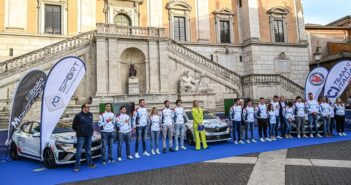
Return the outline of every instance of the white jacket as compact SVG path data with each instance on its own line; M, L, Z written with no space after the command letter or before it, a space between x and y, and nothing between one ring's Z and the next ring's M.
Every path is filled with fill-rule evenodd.
M131 132L132 129L130 116L127 114L121 114L116 117L116 124L119 129L119 132L122 133L127 133Z
M101 131L104 132L111 132L115 131L115 126L114 128L115 120L115 114L112 112L105 112L99 115L99 120L98 124L101 128L102 126Z
M174 111L172 109L168 108L165 108L161 110L161 121L163 125L173 125L174 119L173 121L174 115Z
M133 116L133 125L137 125L135 126L138 127L147 126L148 114L147 109L144 107L140 107L136 109Z

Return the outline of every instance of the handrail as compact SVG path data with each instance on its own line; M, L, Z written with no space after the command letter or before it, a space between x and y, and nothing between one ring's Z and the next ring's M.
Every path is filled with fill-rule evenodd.
M176 51L187 57L191 59L190 61L194 62L195 64L199 64L208 68L212 71L222 76L227 79L231 80L232 81L236 84L241 85L241 76L238 74L214 62L200 54L172 40L169 43L168 51Z
M135 37L135 36L151 38L164 38L165 36L165 29L163 28L149 27L129 26L121 26L114 24L97 23L97 34L109 34L121 36L131 36Z
M14 71L17 69L21 68L26 65L37 63L38 63L49 56L63 52L69 50L91 43L93 41L96 30L86 32L72 37L53 44L27 53L0 63L0 76L2 76L9 72Z

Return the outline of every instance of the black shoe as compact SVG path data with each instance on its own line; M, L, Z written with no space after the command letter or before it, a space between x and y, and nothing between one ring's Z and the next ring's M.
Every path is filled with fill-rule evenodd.
M74 170L74 172L79 172L80 170L80 168L79 167L75 167Z
M176 151L172 148L169 148L170 153L171 152L175 152Z
M89 165L88 164L88 168L96 168L96 165L92 163Z
M166 153L166 148L163 148L163 153Z

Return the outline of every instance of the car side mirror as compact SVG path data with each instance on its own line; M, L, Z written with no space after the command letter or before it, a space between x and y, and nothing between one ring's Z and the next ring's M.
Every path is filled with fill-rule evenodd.
M40 137L40 132L35 132L34 134L33 132L33 137Z

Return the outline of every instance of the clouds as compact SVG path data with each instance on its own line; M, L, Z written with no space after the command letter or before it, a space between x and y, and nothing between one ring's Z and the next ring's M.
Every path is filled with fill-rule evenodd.
M304 9L305 23L312 23L325 25L333 21L348 15L351 15L351 1L349 0L302 0L303 5Z

